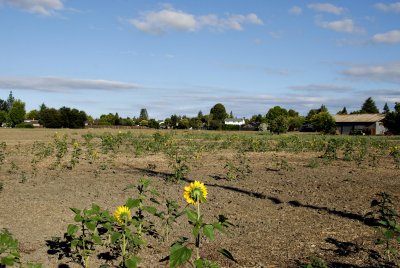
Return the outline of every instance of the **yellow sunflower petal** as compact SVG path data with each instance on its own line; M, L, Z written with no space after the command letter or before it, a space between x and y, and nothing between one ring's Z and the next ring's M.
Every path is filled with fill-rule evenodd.
M131 219L131 215L130 210L128 207L124 206L121 206L117 208L114 214L115 219L116 219L118 224L123 225L127 224L125 220L129 220Z
M187 203L192 204L196 204L205 202L207 198L207 189L204 184L204 183L197 181L195 181L184 187L184 197Z

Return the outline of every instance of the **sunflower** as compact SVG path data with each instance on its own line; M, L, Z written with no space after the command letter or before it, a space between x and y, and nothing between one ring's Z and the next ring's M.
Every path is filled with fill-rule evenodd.
M203 183L198 181L194 181L184 188L184 197L189 204L196 204L205 202L207 198L207 190Z
M120 225L125 225L127 221L128 221L131 219L131 215L130 210L128 207L124 206L119 206L114 213L114 216L117 221Z

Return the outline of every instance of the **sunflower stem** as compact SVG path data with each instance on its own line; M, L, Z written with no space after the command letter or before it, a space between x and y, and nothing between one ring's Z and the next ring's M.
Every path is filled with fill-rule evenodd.
M196 258L197 260L200 259L199 248L200 250L200 231L197 235L196 240ZM200 203L198 200L197 205L197 224L199 224L200 218Z

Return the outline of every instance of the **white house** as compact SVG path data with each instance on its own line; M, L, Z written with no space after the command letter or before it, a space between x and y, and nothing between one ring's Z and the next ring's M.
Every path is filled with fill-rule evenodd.
M227 118L229 119L225 119L224 123L226 124L224 125L236 125L240 126L245 125L245 120L244 118L240 119L236 118Z
M24 123L28 124L32 124L34 126L32 127L38 128L42 127L39 123L39 121L34 119L31 120L31 119L27 120L24 120Z

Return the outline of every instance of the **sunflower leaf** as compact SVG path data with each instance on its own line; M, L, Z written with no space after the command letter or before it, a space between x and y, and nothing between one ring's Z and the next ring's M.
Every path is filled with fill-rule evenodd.
M175 243L171 248L170 255L170 268L173 268L178 267L189 260L192 254L192 250L184 246L179 243Z
M197 222L198 215L197 212L191 209L186 209L186 211L185 211L187 215L189 220L192 222Z
M208 224L203 227L203 231L204 235L212 241L215 239L214 230L214 226L210 224Z
M73 236L78 230L78 226L77 226L73 224L69 224L67 228L67 234L71 236Z
M126 203L126 206L130 209L134 207L138 207L139 206L141 201L139 200L141 199L137 199L129 198Z

